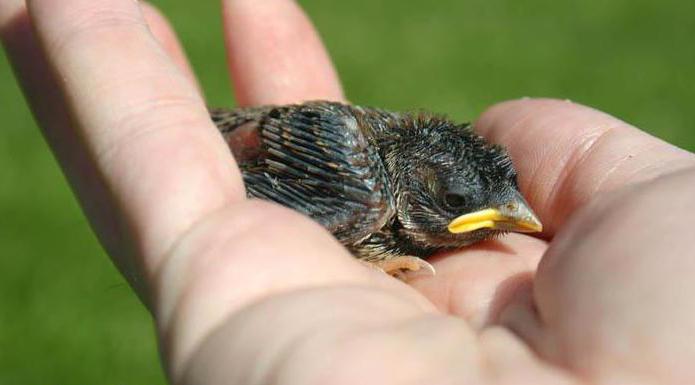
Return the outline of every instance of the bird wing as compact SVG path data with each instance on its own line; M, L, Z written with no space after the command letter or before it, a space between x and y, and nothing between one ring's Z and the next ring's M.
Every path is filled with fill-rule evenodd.
M394 203L387 176L375 145L370 143L354 107L335 103L318 102L290 106L229 110L213 110L211 114L230 147L241 167L248 195L276 202L310 216L329 230L345 244L357 242L383 227L393 214Z

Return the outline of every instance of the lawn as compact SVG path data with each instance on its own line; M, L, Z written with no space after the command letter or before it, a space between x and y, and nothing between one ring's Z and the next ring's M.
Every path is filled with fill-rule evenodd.
M526 96L548 96L569 99L602 109L686 149L695 150L695 47L691 39L695 36L695 2L628 0L561 2L546 0L440 0L436 1L368 0L335 1L303 0L303 4L320 29L342 77L348 97L355 103L398 109L428 109L460 119L473 119L487 106L498 101ZM0 57L0 384L164 384L149 316L114 268L92 234L30 114L4 55ZM217 0L195 5L183 0L153 1L173 20L212 106L233 105L224 57Z

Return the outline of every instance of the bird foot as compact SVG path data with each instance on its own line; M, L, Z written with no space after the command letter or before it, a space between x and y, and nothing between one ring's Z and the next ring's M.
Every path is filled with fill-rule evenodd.
M378 261L368 262L373 266L382 271L401 280L405 280L406 276L409 272L420 272L434 276L436 272L435 268L428 262L420 258L412 256L401 256Z

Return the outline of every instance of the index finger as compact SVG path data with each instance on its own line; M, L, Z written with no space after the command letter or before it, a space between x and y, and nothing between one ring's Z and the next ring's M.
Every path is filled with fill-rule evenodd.
M232 156L210 119L205 104L195 86L158 43L150 31L137 2L118 0L80 0L50 1L34 0L26 3L50 70L58 81L42 85L50 92L58 92L64 107L60 111L70 124L55 123L55 114L39 114L50 142L56 148L68 143L58 154L73 182L88 215L109 252L131 278L155 270L163 256L181 234L202 217L233 201L244 199L244 187ZM134 255L141 266L131 267L130 261ZM75 157L80 157L80 162L70 162Z
M573 212L597 194L685 168L695 166L695 155L656 138L618 119L594 109L566 101L546 99L526 99L502 103L492 107L482 115L477 124L478 131L494 143L499 143L507 148L518 171L520 188L545 225L544 234L551 237Z

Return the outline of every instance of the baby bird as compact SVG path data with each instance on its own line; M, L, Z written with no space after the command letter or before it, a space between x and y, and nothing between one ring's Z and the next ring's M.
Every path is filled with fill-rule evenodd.
M276 202L307 215L325 227L358 258L394 275L425 268L435 272L424 259L438 251L458 248L508 232L534 232L542 230L542 225L518 190L515 170L509 157L503 148L488 143L472 131L470 124L457 124L436 115L399 113L332 102L316 101L294 105L212 110L210 115L228 144L241 169L248 196Z

